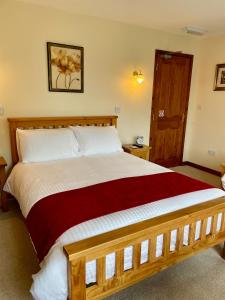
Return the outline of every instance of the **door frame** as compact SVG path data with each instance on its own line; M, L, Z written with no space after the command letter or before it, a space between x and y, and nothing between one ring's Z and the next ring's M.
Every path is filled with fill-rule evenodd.
M149 145L152 146L152 140L151 138L153 129L152 124L152 122L156 121L156 117L154 121L154 113L153 109L154 105L156 88L156 75L158 67L158 63L157 60L158 56L164 54L176 56L181 57L186 57L190 58L190 64L191 70L189 74L188 81L188 90L186 100L185 112L184 117L182 137L182 149L179 160L181 165L183 159L184 145L186 129L187 120L187 116L189 103L190 92L191 84L192 73L193 65L193 61L194 55L190 54L186 54L181 52L177 52L162 50L156 49L155 52L154 70L153 85L152 97L151 114L150 122L149 141ZM151 154L149 159L150 161L151 156Z

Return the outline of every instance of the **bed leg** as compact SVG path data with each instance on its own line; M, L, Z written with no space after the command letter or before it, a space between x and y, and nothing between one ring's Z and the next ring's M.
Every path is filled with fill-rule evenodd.
M86 285L85 266L86 268L85 258L81 258L70 261L68 261L68 269L69 289L69 299L72 300L85 300L86 298Z
M0 201L1 199L1 207L4 212L7 212L9 209L8 204L8 200L9 194L3 191L2 192L1 197Z
M222 253L222 258L225 259L225 241L224 243Z

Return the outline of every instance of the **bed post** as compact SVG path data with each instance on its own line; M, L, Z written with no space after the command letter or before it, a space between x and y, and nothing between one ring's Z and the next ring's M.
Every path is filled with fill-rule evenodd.
M8 202L9 194L7 192L3 191L2 190L1 201L1 207L4 212L7 212L9 210L8 206Z
M85 257L76 259L71 261L69 255L68 257L68 286L69 290L68 292L69 296L69 300L85 300L86 298L86 274L85 276L86 262Z
M222 258L225 259L225 243L224 241L222 253Z

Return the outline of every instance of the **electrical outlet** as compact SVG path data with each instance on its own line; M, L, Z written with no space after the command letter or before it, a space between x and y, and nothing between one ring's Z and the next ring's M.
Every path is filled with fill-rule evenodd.
M116 114L119 114L121 110L119 106L115 106L115 109L114 110Z
M216 155L216 151L213 149L209 149L208 151L208 155L211 156L215 156Z
M0 116L3 116L4 114L4 108L0 103Z

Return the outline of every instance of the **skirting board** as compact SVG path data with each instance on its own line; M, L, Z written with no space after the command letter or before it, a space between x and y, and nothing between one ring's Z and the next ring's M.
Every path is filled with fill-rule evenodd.
M187 165L195 168L209 173L217 176L221 177L221 172L216 170L214 170L210 168L199 165L188 161L185 161L181 164L183 165Z

